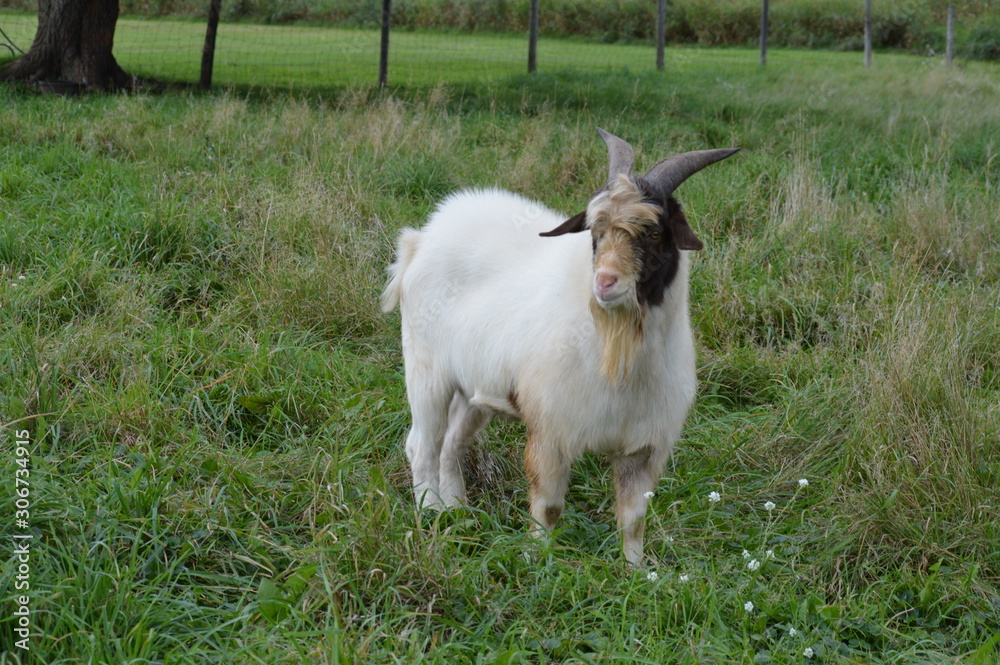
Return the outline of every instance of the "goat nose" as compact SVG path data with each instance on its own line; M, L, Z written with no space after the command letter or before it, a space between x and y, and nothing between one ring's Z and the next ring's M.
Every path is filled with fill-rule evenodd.
M599 292L602 295L607 293L613 289L617 283L618 279L617 275L604 271L596 273L596 285Z

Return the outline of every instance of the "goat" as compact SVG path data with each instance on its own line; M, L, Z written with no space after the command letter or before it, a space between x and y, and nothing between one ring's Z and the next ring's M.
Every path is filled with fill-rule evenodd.
M405 442L418 506L446 507L465 502L462 460L474 435L498 412L514 416L526 422L525 468L530 490L530 513L537 536L551 532L563 510L572 460L587 451L609 455L614 472L617 523L626 560L635 565L641 561L648 494L659 479L696 394L695 352L688 312L688 251L702 248L672 192L692 174L735 153L737 149L695 151L664 159L642 176L632 176L633 150L625 141L598 128L609 150L608 182L594 194L585 210L567 219L519 195L495 189L462 191L444 199L421 230L403 229L382 301L383 312L401 306L405 380L413 423Z

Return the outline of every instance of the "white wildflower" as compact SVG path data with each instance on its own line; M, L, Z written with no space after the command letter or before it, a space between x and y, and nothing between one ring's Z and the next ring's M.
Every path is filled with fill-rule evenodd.
M798 485L803 488L809 486L809 482L807 478L802 478L798 480Z
M689 581L689 575L687 574L681 574L678 579L681 583L685 583Z
M765 554L765 558L773 558L774 555L773 550L766 550Z
M764 505L765 510L770 511L774 510L775 506L776 507L775 503L771 502L772 501L767 501Z
M742 557L745 559L749 559L752 557L751 556L750 552L745 549L742 552Z
M743 605L744 609L748 612L752 612L754 609L754 605L752 601L748 601Z
M790 637L795 637L797 633L796 629L794 627L790 627L788 633Z
M811 647L807 647L803 652L803 656L806 658L811 658L813 657L814 653Z
M717 503L721 501L721 495L716 491L712 491L708 497L709 502L713 503Z
M647 573L647 580L651 582L656 582L659 578L658 573L654 571L651 571Z
M755 571L759 569L760 565L761 565L759 561L754 559L747 564L747 568L751 571Z
M656 494L652 491L648 491L644 493L644 497L647 499L652 499L655 495Z
M23 275L19 275L18 279L23 281L24 280L26 279L26 276L22 274Z
M665 540L669 543L674 543L674 537L672 536L667 536Z

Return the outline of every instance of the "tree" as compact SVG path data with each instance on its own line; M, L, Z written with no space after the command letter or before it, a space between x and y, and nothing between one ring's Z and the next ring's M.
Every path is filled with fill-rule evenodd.
M87 90L98 90L133 87L137 81L120 67L112 54L114 33L119 11L118 0L39 0L38 26L34 40L28 52L0 69L0 80L45 81L70 81Z

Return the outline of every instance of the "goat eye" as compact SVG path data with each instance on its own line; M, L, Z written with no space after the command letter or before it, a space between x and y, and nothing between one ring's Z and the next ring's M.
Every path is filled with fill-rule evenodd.
M653 230L650 234L650 238L656 240L660 239L662 235L661 231L657 229L658 230Z

